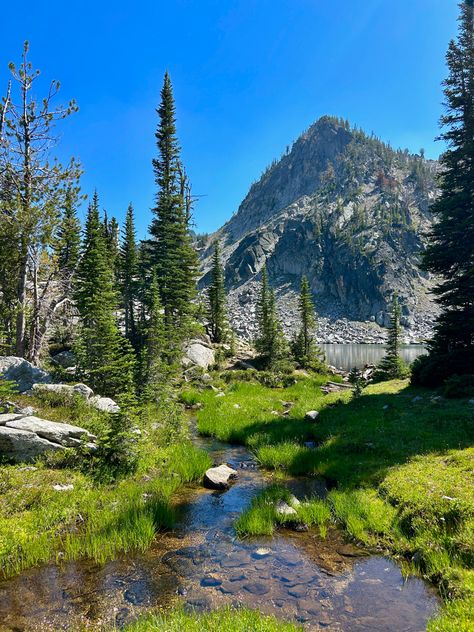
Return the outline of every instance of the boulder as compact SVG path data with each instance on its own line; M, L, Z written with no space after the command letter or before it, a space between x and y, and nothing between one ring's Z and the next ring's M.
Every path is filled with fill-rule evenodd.
M72 351L62 351L52 357L52 361L63 368L67 369L76 366L76 357Z
M81 444L81 439L85 439L88 441L93 441L96 437L83 428L65 423L54 422L38 418L33 416L10 420L5 423L6 427L34 433L40 437L47 440L66 447L76 447Z
M120 411L120 407L118 405L113 399L96 395L88 400L89 404L98 410L109 413L116 413Z
M0 414L0 426L5 426L7 422L14 421L22 418L23 416L22 414L14 413L7 413L3 414Z
M201 341L191 341L186 349L185 358L191 363L204 369L206 369L215 363L215 355L213 349L207 346Z
M33 365L25 359L13 356L0 356L0 376L6 380L15 382L20 393L31 390L34 384L39 383L50 383L52 379L49 373Z
M16 462L31 461L47 452L51 452L65 449L61 445L47 440L32 432L15 428L2 426L0 429L0 455L8 458Z
M319 412L315 410L309 410L305 415L305 420L308 421L316 421L319 416Z
M93 390L85 384L80 383L75 385L63 384L34 384L31 390L33 394L40 392L49 392L61 394L71 397L77 394L85 399L89 399L93 394Z
M229 488L231 481L237 478L237 472L226 464L222 464L218 466L208 469L205 473L203 482L205 487L218 490L224 490Z

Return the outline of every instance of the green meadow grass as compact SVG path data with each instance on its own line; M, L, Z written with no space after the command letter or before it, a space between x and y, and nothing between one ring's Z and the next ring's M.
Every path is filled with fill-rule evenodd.
M125 627L123 632L222 632L223 629L227 632L295 632L304 630L301 626L284 622L271 616L266 616L254 611L242 608L235 609L225 608L202 614L192 613L186 613L182 608L165 614L155 614L142 616L135 622Z
M20 465L0 465L0 573L6 578L34 565L51 561L70 560L87 557L101 563L116 557L118 553L134 549L143 551L150 545L158 531L171 528L174 523L173 494L182 484L199 479L212 462L207 452L196 449L186 438L176 445L168 445L145 418L141 420L142 434L139 439L139 466L133 475L112 484L101 483L96 477L72 468L39 462L33 468ZM27 402L38 408L38 415L50 419L70 421L97 433L105 422L104 417L78 401L68 403L48 398L33 400L29 397ZM64 491L55 490L54 485L73 485L73 489Z
M350 391L323 396L319 388L325 377L302 379L286 389L270 389L254 383L234 383L226 390L225 397L216 398L214 392L193 392L194 401L205 405L197 412L198 426L201 433L249 446L262 466L273 471L281 479L282 475L314 475L323 477L335 486L324 504L324 525L330 520L342 526L353 539L369 546L382 546L410 563L412 569L437 584L448 605L441 617L430 622L430 632L472 629L474 585L474 407L465 400L437 400L435 391L411 388L406 381L392 381L369 386L360 398L352 400ZM236 524L236 532L241 535L272 533L278 523L271 505L261 500L264 495L255 499ZM319 410L320 414L316 423L304 421L304 413L311 409ZM293 405L288 415L281 414L287 409L283 403L292 401ZM314 441L317 448L304 447L305 441Z

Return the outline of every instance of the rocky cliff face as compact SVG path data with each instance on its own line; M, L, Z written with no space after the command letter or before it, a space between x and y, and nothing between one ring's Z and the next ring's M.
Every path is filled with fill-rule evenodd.
M236 213L207 243L203 250L203 287L207 284L212 239L221 240L233 324L242 336L251 337L255 331L254 309L260 271L266 262L272 285L276 288L279 306L285 328L290 331L294 328L296 316L295 294L304 273L309 279L321 320L320 339L326 341L381 341L384 336L382 328L389 323L389 308L393 291L398 293L408 340L422 339L428 334L436 310L430 293L434 281L419 269L419 260L432 219L429 208L436 195L435 177L439 164L408 152L395 151L377 139L351 127L342 120L324 117L309 128L280 160L273 163L252 187Z

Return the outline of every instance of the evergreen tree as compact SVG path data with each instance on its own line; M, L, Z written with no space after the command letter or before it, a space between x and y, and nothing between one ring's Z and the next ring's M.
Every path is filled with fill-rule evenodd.
M430 356L417 362L414 377L417 382L435 385L440 383L450 375L455 374L472 373L474 365L474 0L464 0L460 5L460 26L457 41L450 41L446 58L450 74L444 83L446 113L441 119L441 125L447 129L441 136L449 147L440 160L443 168L440 180L441 195L431 207L436 219L423 260L424 268L444 278L435 289L442 312L437 322L435 335L429 346Z
M226 298L224 282L224 271L221 263L219 242L215 241L214 248L213 259L211 273L211 282L208 291L208 305L209 303L208 315L211 337L214 342L221 343L225 341L228 336L228 320L226 310Z
M79 261L81 242L81 226L76 212L77 192L69 186L65 196L64 206L58 231L56 246L57 257L59 270L63 275L70 276L76 268Z
M298 303L301 323L301 327L292 344L292 349L295 359L301 367L305 368L322 369L324 366L322 359L323 354L316 344L314 337L314 331L316 327L316 319L313 301L309 283L306 276L302 276L300 294Z
M195 295L195 285L197 273L197 256L193 247L190 233L191 211L191 200L188 181L180 160L180 149L177 138L175 120L175 107L170 77L166 71L161 92L161 102L158 110L159 122L156 134L158 157L153 160L155 179L158 189L153 219L150 228L152 239L149 243L149 253L150 263L156 270L161 299L165 312L165 323L168 335L169 344L174 345L179 338L184 336L193 309L192 300Z
M135 317L135 302L137 298L138 284L137 280L138 266L138 251L136 241L135 227L133 206L130 204L127 210L123 238L120 250L120 264L119 262L121 292L125 323L125 334L128 339L135 348L138 344Z
M80 334L75 349L77 357L78 376L86 380L91 387L102 395L112 396L133 391L134 357L129 343L120 333L115 317L117 298L114 289L113 272L110 266L108 251L100 219L98 197L96 192L88 211L82 255L77 276L76 300L81 320Z
M156 386L164 383L165 375L165 369L168 365L165 361L166 354L165 341L164 310L161 302L156 273L154 272L148 294L148 316L146 330L146 369L145 384Z
M392 302L391 317L387 346L387 350L386 354L375 370L373 377L374 381L381 381L395 379L403 379L409 375L409 370L406 364L400 356L400 339L401 335L400 318L401 314L397 295L394 295Z
M282 327L276 312L275 292L269 287L266 265L262 270L262 276L260 294L257 306L257 314L259 333L256 343L256 349L260 354L265 368L276 370L284 367L285 363L289 358L289 350L287 341L284 335Z
M109 265L113 271L116 278L118 279L119 275L119 231L120 233L119 225L115 217L112 217L109 221L107 212L104 212L103 227L103 232L108 256Z

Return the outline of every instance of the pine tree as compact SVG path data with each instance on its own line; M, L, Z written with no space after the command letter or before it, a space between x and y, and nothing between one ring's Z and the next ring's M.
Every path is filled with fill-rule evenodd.
M228 320L226 310L226 298L224 280L224 271L221 263L219 242L215 241L214 248L213 259L211 273L211 282L208 291L208 305L209 303L208 315L211 337L214 342L219 343L225 342L228 336L229 332Z
M77 192L69 186L66 194L55 247L57 254L58 266L61 273L69 277L75 270L79 261L81 242L81 226L76 212Z
M180 149L176 134L174 98L169 74L165 73L160 105L158 109L159 123L156 134L158 157L153 160L155 179L158 189L153 219L150 228L149 256L151 264L156 270L161 299L165 312L165 321L170 345L176 344L176 340L184 336L193 309L192 300L195 295L195 284L197 272L197 257L193 247L190 233L191 211L191 200L188 181L180 160Z
M302 276L300 294L298 303L301 323L301 328L294 340L292 345L292 349L295 359L302 368L311 368L318 370L325 368L322 359L323 353L316 344L314 337L314 331L316 327L316 319L313 301L309 283L306 276Z
M474 0L464 0L460 5L460 26L457 41L450 41L446 58L450 74L444 83L446 113L441 119L442 126L448 129L440 136L448 144L448 149L440 159L443 168L440 180L441 195L431 208L436 219L423 260L424 268L444 278L435 289L437 299L443 310L437 322L435 335L429 346L429 356L416 363L415 381L432 385L439 384L451 374L473 373L474 363Z
M259 333L256 343L256 349L260 353L264 368L278 370L288 364L289 354L289 347L276 312L276 304L274 291L269 287L267 271L265 265L262 270L262 276L260 294L257 306L257 314Z
M119 253L120 261L119 263L122 304L124 310L125 330L125 335L134 347L136 348L138 344L135 316L135 303L137 298L138 288L137 274L138 272L138 251L136 241L136 237L133 206L130 204L127 210L123 238Z
M134 357L129 343L120 333L115 317L117 298L114 289L113 272L110 265L107 246L100 220L98 196L96 192L88 211L82 255L77 275L76 302L79 310L81 323L79 338L75 347L77 358L78 376L86 380L90 386L100 394L110 396L131 392L133 388Z
M165 362L166 352L166 341L164 319L164 312L160 297L159 288L156 274L153 274L148 296L148 316L146 328L146 369L145 384L155 386L163 383L166 376L166 370L169 365Z
M391 320L388 337L386 354L375 370L373 377L374 381L381 381L395 379L402 379L408 377L410 371L400 355L400 339L401 335L400 318L401 314L397 295L395 294L392 301Z

